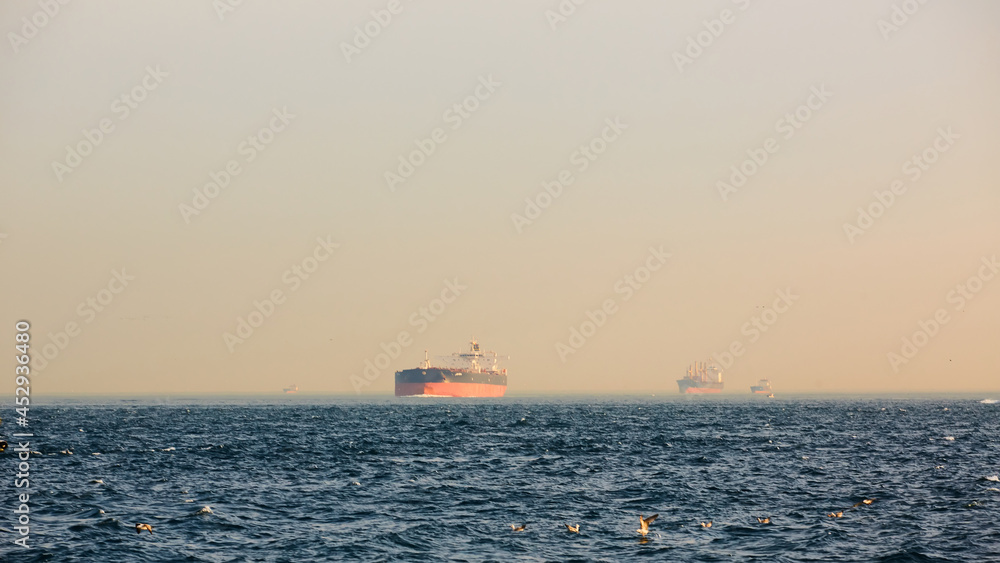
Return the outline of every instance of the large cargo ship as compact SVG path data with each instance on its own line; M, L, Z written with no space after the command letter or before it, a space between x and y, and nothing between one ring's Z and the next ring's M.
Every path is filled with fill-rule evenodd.
M425 350L425 361L417 368L397 371L395 375L395 396L479 397L502 397L505 393L507 385L507 370L498 368L498 357L496 352L482 352L476 339L471 339L469 353L455 353L443 360L449 365L433 366Z
M719 393L723 390L722 370L716 366L713 362L700 362L688 367L688 374L682 379L677 380L679 387L680 393L684 394L703 393Z
M752 394L764 394L769 396L773 396L771 385L769 379L760 379L757 384L750 387Z

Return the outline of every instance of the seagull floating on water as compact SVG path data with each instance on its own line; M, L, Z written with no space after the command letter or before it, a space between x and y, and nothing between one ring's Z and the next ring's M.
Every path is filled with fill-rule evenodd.
M836 512L832 512L827 515L828 517L835 518L842 518L843 516L843 511L840 511Z
M709 522L702 522L700 523L701 527L706 528L711 528L713 523L712 521L707 521Z
M766 524L770 524L771 522L770 518L768 517L757 517L758 524L759 523Z
M143 523L137 523L135 526L138 535L144 530L147 531L151 534L153 533L153 529L151 525Z
M854 504L851 508L856 507L863 505L870 505L877 499L868 499L866 498L859 502Z
M648 528L650 523L651 523L659 516L656 514L644 519L640 513L640 528L636 532L644 536L648 534L649 529Z
M516 532L525 531L526 527L526 523L519 526L513 525L515 524L510 524L512 531Z
M579 533L580 527L579 523L578 525L573 526L569 524L564 524L568 530L569 531L573 533Z

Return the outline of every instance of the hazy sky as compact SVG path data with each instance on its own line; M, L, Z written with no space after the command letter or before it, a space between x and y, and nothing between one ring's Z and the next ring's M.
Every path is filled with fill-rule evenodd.
M1000 192L996 169L1000 147L1000 4L987 0L946 2L858 1L571 2L510 0L486 2L245 2L228 11L229 2L74 2L64 6L54 1L49 15L33 0L1 4L0 173L0 335L13 345L15 321L31 322L34 393L119 393L276 392L293 381L305 392L354 393L353 380L403 333L397 356L362 392L392 393L394 371L463 347L474 334L485 348L509 355L510 392L675 393L688 364L714 356L725 365L726 392L744 393L757 378L770 377L777 392L987 391L1000 389L1000 263Z

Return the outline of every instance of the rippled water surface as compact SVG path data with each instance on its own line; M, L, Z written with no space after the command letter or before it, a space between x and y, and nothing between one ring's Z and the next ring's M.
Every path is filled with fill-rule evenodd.
M9 510L0 522L3 561L435 561L590 560L727 561L1000 561L1000 404L954 399L887 400L571 399L436 400L411 398L358 401L332 399L310 404L152 404L113 402L103 405L57 404L32 408L33 457L31 551L12 545L14 521ZM644 544L636 532L639 514L660 514ZM5 477L3 507L12 507L15 495L11 478ZM12 477L15 462L8 448L2 470ZM135 522L151 523L155 533L136 535ZM580 534L569 533L562 523L581 524ZM528 524L525 532L511 532L511 523ZM3 434L18 431L5 419ZM757 516L770 516L772 524L758 524ZM876 502L850 508L866 497ZM826 516L844 509L842 519Z

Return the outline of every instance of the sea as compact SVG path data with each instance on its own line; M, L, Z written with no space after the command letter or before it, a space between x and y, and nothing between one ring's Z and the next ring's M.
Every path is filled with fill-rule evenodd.
M1 456L0 560L14 562L592 561L941 562L1000 562L1000 404L987 397L846 398L816 397L511 397L500 399L289 397L158 399L69 399L31 406L27 427L13 425L13 405L4 406L0 431L12 446ZM30 429L29 489L15 489L17 433ZM17 545L19 493L29 491L28 549ZM658 515L645 538L637 532L640 516ZM137 522L151 524L153 531L136 533Z

